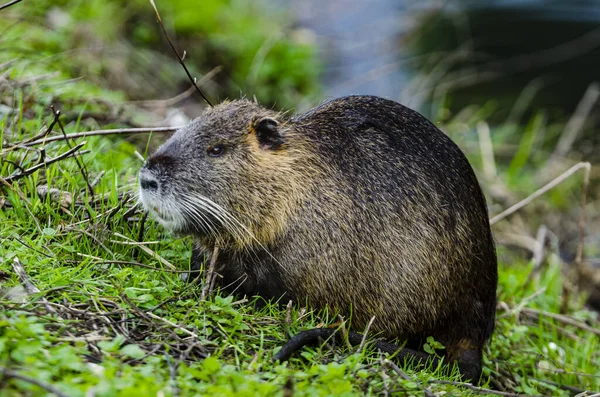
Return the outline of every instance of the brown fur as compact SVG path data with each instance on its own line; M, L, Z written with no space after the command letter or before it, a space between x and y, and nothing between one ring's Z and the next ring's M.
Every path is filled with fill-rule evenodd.
M493 330L497 276L495 250L489 226L485 201L472 170L463 154L442 132L417 113L394 102L375 97L355 96L332 101L303 114L289 119L243 99L218 105L177 133L150 158L140 174L142 200L148 209L156 208L179 221L159 220L172 230L198 237L194 256L199 263L216 243L222 249L217 261L223 285L242 293L277 299L282 297L352 317L352 329L363 330L372 316L377 316L370 330L390 339L400 338L419 345L426 336L433 336L446 345L448 358L458 361L461 371L470 379L478 378L481 368L481 349ZM225 154L214 158L207 156L206 147L220 143L226 146ZM196 202L207 198L229 213L226 221L213 206ZM185 204L186 197L192 197L196 204Z

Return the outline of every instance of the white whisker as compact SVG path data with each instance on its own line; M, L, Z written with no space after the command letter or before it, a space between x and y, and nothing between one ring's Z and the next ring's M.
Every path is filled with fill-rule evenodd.
M222 224L224 228L236 238L243 241L243 235L247 236L252 240L272 258L274 262L283 267L281 264L271 253L255 236L251 231L234 216L218 204L204 196L196 194L193 196L186 195L188 196L179 197L179 200L206 212ZM249 253L251 252L246 247L246 252Z

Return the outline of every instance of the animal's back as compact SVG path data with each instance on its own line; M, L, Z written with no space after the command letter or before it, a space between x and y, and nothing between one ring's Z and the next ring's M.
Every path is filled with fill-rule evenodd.
M408 338L431 335L450 345L464 339L479 346L491 335L494 320L496 276L496 258L483 195L467 159L454 143L421 115L394 102L375 97L355 96L334 100L292 120L290 124L314 144L321 172L314 182L313 193L305 203L286 239L290 246L280 251L290 286L297 296L306 296L313 306L329 305L343 312L353 307L353 323L359 330L375 315L374 329L389 337Z

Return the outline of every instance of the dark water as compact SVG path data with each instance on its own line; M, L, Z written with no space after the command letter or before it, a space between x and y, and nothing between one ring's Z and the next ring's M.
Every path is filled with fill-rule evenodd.
M535 90L530 107L549 109L550 117L561 118L571 114L592 83L600 80L600 0L477 0L425 1L363 0L272 0L290 7L301 25L315 32L326 67L323 78L327 89L326 94L331 97L355 93L379 95L398 100L414 108L423 109L428 103L446 93L452 94L452 105L456 110L473 103L484 103L492 99L498 103L497 117L502 120L506 116L523 90L533 85Z

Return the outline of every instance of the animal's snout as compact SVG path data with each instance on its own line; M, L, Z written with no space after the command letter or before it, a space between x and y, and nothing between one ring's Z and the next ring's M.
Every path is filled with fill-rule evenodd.
M175 163L175 158L170 154L173 152L172 148L168 150L171 153L166 153L167 149L163 147L160 151L150 156L147 160L144 166L145 169L151 171L157 170L168 169L174 167Z
M142 190L150 191L154 191L158 190L159 186L159 181L150 171L146 169L141 169L139 176L139 180L140 186Z

